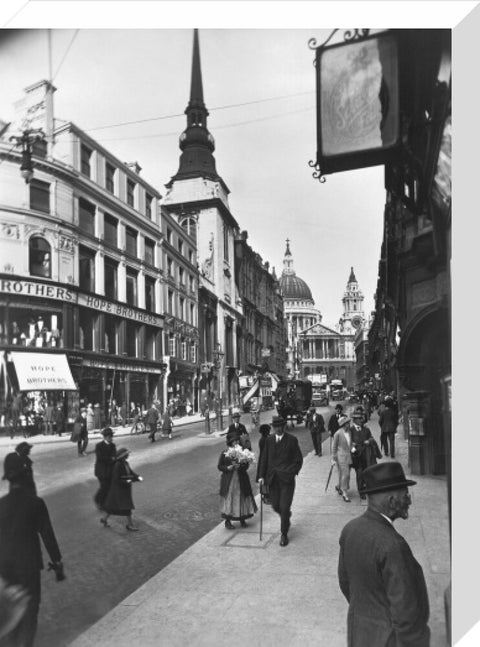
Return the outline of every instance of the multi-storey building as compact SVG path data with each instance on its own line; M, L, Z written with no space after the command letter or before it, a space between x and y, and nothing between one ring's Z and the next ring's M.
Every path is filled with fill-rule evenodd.
M40 353L66 356L77 391L61 395L63 399L83 398L106 407L112 398L121 403L145 403L154 398L162 399L165 350L163 336L164 327L162 281L160 193L140 177L138 164L124 164L71 122L52 128L52 110L44 113L43 131L52 135L42 141L32 149L33 175L28 184L24 181L26 157L5 136L0 143L0 173L1 265L0 269L1 329L1 347L8 352L17 351L33 365L40 362ZM26 90L41 97L40 105L51 106L53 89L46 81ZM30 130L26 121L17 141L25 141ZM11 385L3 386L2 398L8 398ZM37 109L35 128L42 126ZM30 375L30 385L36 381Z
M262 398L262 403L270 402L272 393L276 386L277 378L284 375L286 358L286 333L283 314L283 300L280 293L279 283L274 271L249 245L247 232L243 231L239 239L235 240L235 275L239 293L242 298L244 316L239 326L237 335L239 366L241 375L240 384L246 391L242 394L244 400L254 395ZM251 388L257 383L257 391Z
M167 372L165 400L177 399L184 403L190 401L196 411L198 404L198 347L199 343L198 324L198 272L196 264L196 228L187 218L180 222L168 212L167 208L161 207L161 216L163 269L163 298L165 317L164 325L165 343L165 360L167 367Z

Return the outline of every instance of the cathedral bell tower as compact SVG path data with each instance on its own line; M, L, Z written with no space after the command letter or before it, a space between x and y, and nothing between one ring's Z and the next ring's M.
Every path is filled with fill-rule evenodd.
M364 298L363 294L359 288L358 282L355 276L353 266L351 270L344 295L342 299L343 307L343 313L339 323L339 331L345 333L354 331L361 327L365 320L363 307Z

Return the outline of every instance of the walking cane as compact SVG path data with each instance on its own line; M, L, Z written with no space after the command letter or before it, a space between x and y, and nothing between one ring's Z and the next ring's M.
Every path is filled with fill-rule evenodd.
M259 541L263 540L262 539L263 521L263 501L262 484L260 487L260 526Z
M328 488L334 466L334 465L332 462L330 469L327 481L325 488L325 493L326 493Z

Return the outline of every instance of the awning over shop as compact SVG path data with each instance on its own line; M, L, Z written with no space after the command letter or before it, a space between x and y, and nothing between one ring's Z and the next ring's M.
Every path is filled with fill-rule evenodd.
M65 354L46 353L10 352L9 359L13 362L17 378L20 391L57 390L78 390L71 373L67 358Z
M259 387L259 383L257 379L249 391L243 396L242 400L244 405L248 402L248 400L254 396L257 391Z

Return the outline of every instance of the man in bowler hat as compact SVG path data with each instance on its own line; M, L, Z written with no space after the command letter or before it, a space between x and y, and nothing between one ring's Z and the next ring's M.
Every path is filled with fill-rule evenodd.
M15 452L12 452L6 455L4 461L4 474L2 478L4 480L8 479L7 475L10 469L18 464L18 459L20 459L24 472L24 486L30 490L32 494L37 495L36 485L34 481L33 468L33 462L29 455L33 446L24 440L15 447Z
M9 493L0 499L0 575L8 584L21 586L27 593L29 597L27 609L21 620L5 639L7 645L26 647L32 647L36 631L41 589L41 571L44 567L41 550L40 536L48 553L57 576L57 581L64 580L62 558L51 523L47 507L44 501L29 490L23 463L19 456L11 461L5 473L5 477L9 482Z
M428 596L422 567L415 559L407 542L394 528L393 523L398 518L407 519L411 499L407 489L417 482L406 479L401 463L393 461L376 464L363 471L364 484L363 491L368 497L368 507L363 515L348 522L341 532L338 574L340 588L349 604L347 623L347 647L429 647L430 641Z
M265 481L268 486L270 501L273 509L281 516L281 534L280 545L285 546L289 544L288 533L290 526L291 508L295 487L295 478L298 474L303 464L303 457L296 437L285 432L285 420L280 416L274 416L272 420L273 434L267 437L260 461L258 481L261 487Z
M102 430L103 440L97 443L95 447L95 453L96 459L94 469L94 474L97 478L99 482L99 488L94 497L94 502L99 510L104 510L104 504L110 488L112 478L113 468L116 458L116 447L113 441L113 437L114 433L111 427L107 427Z

